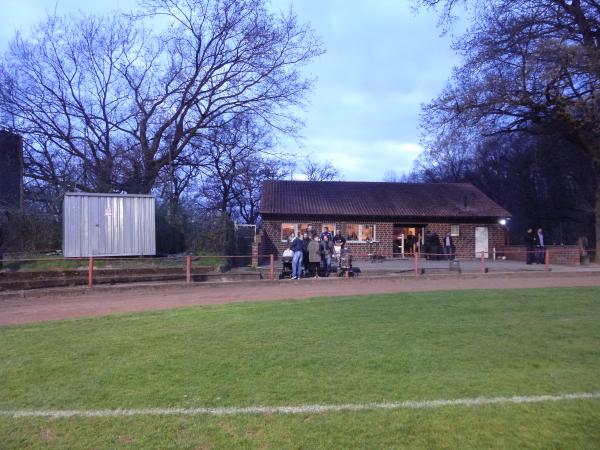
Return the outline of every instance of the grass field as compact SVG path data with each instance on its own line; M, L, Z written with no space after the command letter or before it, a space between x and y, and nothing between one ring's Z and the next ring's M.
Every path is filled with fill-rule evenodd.
M278 406L316 404L329 405L546 394L600 391L600 288L568 288L558 289L438 292L227 305L0 328L0 410L87 410L133 408ZM600 448L600 398L541 403L320 413L285 414L257 414L67 418L56 419L0 417L0 448L258 448L424 448L561 448L587 449Z

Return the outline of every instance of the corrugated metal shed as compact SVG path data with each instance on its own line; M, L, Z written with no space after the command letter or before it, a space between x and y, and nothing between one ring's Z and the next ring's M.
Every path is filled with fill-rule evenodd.
M83 193L68 193L64 195L63 210L63 253L65 257L112 256L155 255L156 251L155 208L155 198L149 195L94 194Z

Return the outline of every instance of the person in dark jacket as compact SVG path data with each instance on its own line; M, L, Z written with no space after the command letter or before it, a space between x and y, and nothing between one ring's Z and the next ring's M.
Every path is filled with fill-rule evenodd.
M321 262L321 266L324 276L328 277L331 269L331 260L333 249L333 244L330 240L328 235L324 235L320 245Z
M320 240L323 241L325 237L326 235L331 243L333 237L330 231L328 226L325 226L322 233L320 235Z
M343 246L346 244L346 240L343 235L342 236L339 232L334 236L333 241L334 245L337 246Z
M308 244L310 243L311 239L309 235L308 231L305 231L302 238L303 244L303 264L302 262L304 272L307 273L309 269L310 263L309 264Z
M298 279L301 277L303 257L303 248L304 250L303 240L299 236L295 236L291 244L291 250L293 251L292 268L292 279Z
M535 250L537 243L537 237L534 233L532 228L528 228L527 232L524 239L525 243L526 251L526 264L531 265L535 260Z

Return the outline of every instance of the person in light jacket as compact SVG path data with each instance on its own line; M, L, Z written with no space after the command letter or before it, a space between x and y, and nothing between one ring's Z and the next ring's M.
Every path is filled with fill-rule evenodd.
M454 258L454 245L451 234L447 233L444 239L444 246L446 255L448 260L453 260Z
M544 235L542 229L543 228L538 228L537 233L537 238L536 259L536 263L540 264L544 264L545 262L545 248Z
M319 267L321 263L321 258L319 242L315 235L310 241L307 246L309 261L309 268L310 274L316 278L318 278L319 274Z

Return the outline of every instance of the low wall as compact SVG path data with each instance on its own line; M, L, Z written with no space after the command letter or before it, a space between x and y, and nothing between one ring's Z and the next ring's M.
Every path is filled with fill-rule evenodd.
M581 264L580 249L576 246L561 246L551 245L545 247L545 248L549 255L549 260L550 264L555 264L577 266ZM496 257L505 256L509 260L515 260L526 261L526 246L502 246L496 248Z

